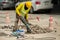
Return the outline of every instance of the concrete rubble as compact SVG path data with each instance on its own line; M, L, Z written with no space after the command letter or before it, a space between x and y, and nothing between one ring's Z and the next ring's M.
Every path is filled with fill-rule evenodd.
M32 34L35 34L46 33L52 32L54 30L50 30L47 26L47 28L43 28L37 25L30 25L30 28L32 32ZM2 26L4 27L0 27L3 29L13 29L13 26ZM25 29L26 31L26 29L25 25L20 25L20 29Z

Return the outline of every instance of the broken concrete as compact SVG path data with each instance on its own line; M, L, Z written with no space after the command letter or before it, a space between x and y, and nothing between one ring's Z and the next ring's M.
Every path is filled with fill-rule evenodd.
M54 31L49 29L50 28L43 28L37 25L30 25L30 28L32 32L32 34L36 34L45 33L47 33ZM18 29L25 29L23 30L27 31L26 28L26 26L24 25L20 25L20 28ZM13 29L13 26L9 27L11 26L5 26L3 27L2 28L2 29L9 28L9 29Z

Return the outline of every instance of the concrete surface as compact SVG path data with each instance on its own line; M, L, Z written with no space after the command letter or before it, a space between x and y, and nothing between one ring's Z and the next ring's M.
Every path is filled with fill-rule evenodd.
M59 31L60 30L60 15L58 15L59 13L53 14L51 13L51 14L46 14L45 12L44 14L41 13L41 14L29 14L29 18L34 18L29 20L30 23L32 23L32 24L36 24L42 27L43 29L44 27L49 27L49 18L51 16L53 17L54 21L53 21L53 27L56 28L57 32L45 33L45 34L29 34L27 35L26 33L25 36L27 36L27 38L32 37L32 38L36 38L36 39L34 39L34 40L39 40L39 39L37 39L37 38L42 38L42 39L40 39L40 40L44 40L45 37L45 40L60 40L60 31ZM0 26L8 25L6 24L6 13L8 13L9 14L9 17L11 22L9 23L9 25L14 25L14 21L15 21L15 11L14 10L10 10L8 11L7 9L6 11L0 11ZM16 37L9 37L9 36L0 36L0 38L1 40L19 40L19 39L16 39ZM53 37L54 39L46 39L46 37ZM39 21L36 18L38 16L40 19ZM1 32L5 32L5 31L0 30ZM10 32L6 32L8 35ZM30 39L26 39L26 40L30 40ZM22 22L19 22L23 24ZM31 39L31 40L33 40L33 39ZM56 38L56 39L55 39Z

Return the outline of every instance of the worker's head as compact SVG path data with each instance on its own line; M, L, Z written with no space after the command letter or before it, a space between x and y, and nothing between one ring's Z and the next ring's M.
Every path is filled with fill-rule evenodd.
M27 0L26 5L27 8L31 8L32 4L29 0L28 2Z

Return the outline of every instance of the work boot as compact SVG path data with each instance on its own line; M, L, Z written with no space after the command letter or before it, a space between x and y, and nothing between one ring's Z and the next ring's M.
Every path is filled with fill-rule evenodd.
M31 31L27 31L27 33L31 33Z
M11 31L13 32L17 31L15 30Z
M31 30L29 29L28 28L27 33L31 33Z
M14 32L18 30L20 29L13 29L13 33Z

